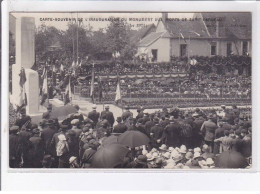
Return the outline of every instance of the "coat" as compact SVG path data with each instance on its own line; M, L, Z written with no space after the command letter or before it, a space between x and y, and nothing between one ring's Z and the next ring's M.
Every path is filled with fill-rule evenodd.
M90 112L89 111L88 118L92 120L94 124L95 127L97 123L100 116L100 113L95 110L94 110Z
M110 111L102 111L101 113L101 117L102 119L105 115L106 121L107 119L110 124L110 126L113 126L115 121L113 113Z
M113 133L125 133L123 132L127 131L127 126L123 123L118 123L118 124L114 126Z
M127 111L123 113L122 116L122 120L124 121L128 119L129 117L133 117L133 113L129 111Z
M181 128L178 122L175 121L175 122L170 123L165 129L162 136L162 141L168 146L176 147L180 146L180 134Z
M51 152L51 141L53 137L56 132L54 129L47 127L48 128L44 128L41 134L41 138L42 138L44 143L45 151L46 154L50 154Z
M201 129L202 133L206 135L204 135L204 140L206 141L210 141L212 142L214 140L215 136L215 130L217 129L217 125L213 122L209 120L210 121L206 121L202 124Z

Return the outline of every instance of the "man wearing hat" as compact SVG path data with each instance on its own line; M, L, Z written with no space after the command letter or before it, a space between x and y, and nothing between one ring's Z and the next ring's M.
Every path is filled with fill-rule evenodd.
M109 110L109 105L105 105L105 110L101 112L101 117L105 117L107 121L111 124L109 125L112 126L114 125L114 121L115 121L113 113L110 111Z
M54 134L52 139L51 142L51 148L55 148L53 149L56 151L52 152L52 155L56 156L56 161L58 158L58 168L69 168L69 162L70 154L69 152L70 148L68 146L68 137L66 133L68 129L68 125L61 125L60 127L60 131ZM66 151L64 148L64 152L62 154L58 153L58 146L62 140L66 145Z
M41 137L44 143L45 150L45 154L51 154L51 152L52 154L50 145L54 134L58 131L56 131L54 125L54 121L53 120L49 120L45 123L45 127L44 127L42 132L41 133Z
M52 115L51 116L52 112L52 104L49 104L47 108L47 112L43 113L42 118L43 119L50 119Z
M72 128L68 131L74 131L75 133L76 140L77 138L78 140L80 135L82 132L82 128L81 130L78 126L80 122L78 119L73 119L71 122L71 124Z
M130 107L128 106L127 105L125 109L127 110L122 114L122 119L124 123L129 117L133 117L133 113L131 112L130 111Z
M138 113L136 117L136 120L139 120L137 119L143 118L144 114L143 110L144 111L145 110L141 107L140 106L137 110L137 114Z
M96 125L98 122L100 115L100 113L96 111L97 107L95 104L92 106L92 110L93 111L89 112L88 117L90 119L93 121L94 129L96 126Z
M13 126L10 128L9 135L9 162L10 168L18 168L21 161L22 147L19 137L17 133L19 129L19 126Z
M30 161L30 167L36 168L40 168L42 164L41 165L44 154L44 144L40 136L40 132L38 128L34 128L32 131L33 136L29 139L30 143L29 150L28 150Z
M202 134L204 135L204 139L205 143L209 146L210 152L213 152L213 148L215 136L215 130L217 129L217 125L212 121L213 117L213 115L211 114L208 115L208 120L203 123L201 129Z
M117 120L115 120L119 123L118 124L114 126L113 133L123 133L127 130L127 126L123 123L122 122L122 118L121 117L117 117Z
M152 147L159 148L160 145L161 144L156 141L160 139L161 139L163 132L164 128L163 130L163 126L162 128L159 123L159 118L155 117L157 118L153 118L155 119L153 120L155 125L151 128L150 133L151 143Z
M21 118L20 116L20 118L16 120L15 125L19 127L20 130L23 126L26 127L27 127L27 126L31 121L31 117L27 115L26 114L26 109L24 108L23 107L20 111Z

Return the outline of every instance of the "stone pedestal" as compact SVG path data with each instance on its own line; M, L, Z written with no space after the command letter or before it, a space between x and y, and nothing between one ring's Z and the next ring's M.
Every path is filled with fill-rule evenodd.
M35 19L31 17L22 17L20 18L16 18L16 40L15 38L16 44L16 64L20 64L21 65L26 69L28 69L32 67L35 61Z

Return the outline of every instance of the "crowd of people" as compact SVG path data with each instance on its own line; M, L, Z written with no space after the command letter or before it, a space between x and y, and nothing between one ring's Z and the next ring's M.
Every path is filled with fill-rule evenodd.
M47 112L42 115L42 119L40 123L36 124L31 121L31 117L27 115L25 109L20 109L20 116L16 118L10 126L9 145L9 162L11 168L96 168L99 161L103 159L105 163L114 159L103 157L116 157L113 153L103 154L101 158L97 161L98 154L109 146L122 146L127 151L120 155L121 160L108 168L159 168L172 169L215 168L250 168L252 163L251 159L252 151L252 139L251 116L243 114L245 110L237 108L235 105L229 110L225 105L221 105L221 110L212 109L204 110L197 108L195 110L191 109L181 110L177 107L173 107L169 109L164 107L162 110L149 113L142 107L137 108L137 116L135 116L129 107L125 107L125 110L120 117L115 118L108 105L105 105L105 110L100 113L96 110L97 106L94 104L90 113L82 112L78 105L73 106L77 112L69 114L64 120L58 120L53 113L51 103ZM148 140L131 147L123 141L120 141L120 137L132 132L140 133L140 136Z

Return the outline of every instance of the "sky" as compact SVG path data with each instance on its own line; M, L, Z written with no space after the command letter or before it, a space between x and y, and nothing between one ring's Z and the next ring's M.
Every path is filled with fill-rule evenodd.
M85 26L91 25L94 30L98 30L101 28L105 28L109 25L109 21L103 21L106 19L112 17L118 17L123 20L132 25L132 29L138 29L144 25L148 25L152 23L157 24L158 20L163 15L160 13L48 13L44 12L40 13L26 13L23 12L19 13L11 13L15 18L24 17L35 17L35 23L36 27L40 26L43 23L48 26L55 26L57 29L66 30L68 26L68 21L60 21L63 20L74 18L82 19L83 20L82 24ZM189 18L193 17L193 13L169 13L167 18ZM132 21L135 19L142 20L142 19L147 21ZM96 21L96 19L100 20L102 21ZM95 21L92 20L95 19Z

